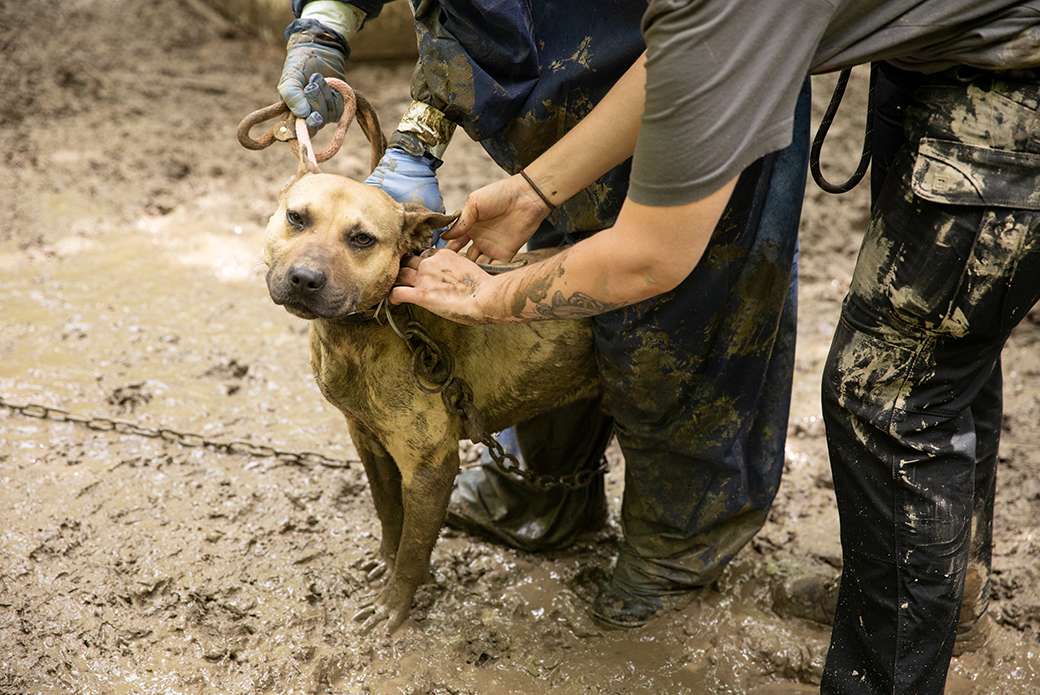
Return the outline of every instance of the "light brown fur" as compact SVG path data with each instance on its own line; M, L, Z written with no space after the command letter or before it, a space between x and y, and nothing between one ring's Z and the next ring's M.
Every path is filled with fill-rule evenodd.
M442 525L453 481L459 469L458 441L468 435L460 418L448 412L440 396L423 393L412 380L410 348L385 321L352 319L355 311L368 316L394 285L402 256L428 247L435 228L445 227L454 219L415 205L400 205L378 189L332 174L303 173L281 193L279 208L268 224L264 248L270 297L296 316L310 320L311 367L323 395L345 415L350 434L365 467L382 530L381 559L391 574L383 590L356 616L367 630L385 619L391 632L407 618L415 590L427 578L430 555ZM410 309L432 337L450 347L455 359L455 375L471 385L475 405L490 433L572 401L598 393L599 385L589 323L581 320L486 326L463 326L414 307ZM392 307L399 326L406 324L408 308Z

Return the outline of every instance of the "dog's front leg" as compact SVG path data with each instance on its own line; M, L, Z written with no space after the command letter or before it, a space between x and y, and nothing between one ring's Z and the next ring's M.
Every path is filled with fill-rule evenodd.
M459 469L459 460L457 443L449 449L436 456L437 465L420 465L402 486L404 513L403 526L395 564L389 582L373 603L365 607L355 615L355 620L364 620L361 630L366 632L385 619L388 633L392 633L407 618L415 592L428 577L430 557L442 526L454 479Z
M379 441L362 426L348 420L348 427L352 440L365 468L374 505L381 524L382 536L379 561L370 563L362 568L368 572L367 579L373 582L389 570L393 571L401 536L404 519L402 496L401 475L391 456Z

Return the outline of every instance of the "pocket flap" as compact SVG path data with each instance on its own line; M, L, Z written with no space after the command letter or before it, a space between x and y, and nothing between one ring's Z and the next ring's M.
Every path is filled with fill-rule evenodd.
M924 138L920 142L912 183L914 193L925 200L956 205L973 205L1040 210L1040 154L1002 150L947 141Z

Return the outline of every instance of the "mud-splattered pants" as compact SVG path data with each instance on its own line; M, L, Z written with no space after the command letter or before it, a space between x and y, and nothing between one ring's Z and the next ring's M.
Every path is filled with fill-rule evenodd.
M996 458L1002 416L1000 352L1009 334L1040 296L1040 84L1034 75L955 69L930 78L885 67L879 87L879 117L875 119L876 166L887 167L830 351L823 378L823 408L840 519L844 561L837 610L821 691L825 693L943 693L968 577L977 618L986 605Z
M556 476L596 467L613 430L625 454L626 472L621 518L624 534L611 583L636 596L660 596L710 584L764 523L779 486L783 464L793 369L797 294L797 231L807 167L810 94L807 84L799 104L791 147L758 160L743 175L699 265L677 289L631 307L594 317L593 330L609 416L594 402L569 407L519 425L503 444L534 470ZM533 548L559 543L603 493L602 479L583 489L536 492L486 462L470 496L479 496L512 545Z
M799 104L791 147L765 157L745 171L699 265L675 291L627 309L596 317L593 330L607 398L627 464L621 518L624 534L611 583L635 595L659 595L712 583L729 561L762 527L779 486L783 465L793 369L797 296L797 228L806 173L810 97L808 83Z
M536 472L560 476L596 467L614 430L627 459L622 521L625 532L612 582L632 594L656 596L710 583L763 524L778 487L783 466L795 340L797 229L804 189L808 142L808 89L801 100L793 146L763 158L745 172L699 266L681 286L658 298L592 319L598 360L611 417L603 413L598 401L577 404L521 424L499 437L500 443ZM518 172L580 121L644 50L639 24L647 5L639 0L606 3L501 3L454 0L414 0L421 58L413 80L413 97L443 111L482 144L504 171ZM514 546L533 550L567 545L583 527L601 520L605 502L602 477L584 489L539 491L502 472L486 457L482 470L461 474L452 497L453 508L494 527L496 536ZM575 242L612 225L625 198L630 163L626 162L556 209L530 248Z

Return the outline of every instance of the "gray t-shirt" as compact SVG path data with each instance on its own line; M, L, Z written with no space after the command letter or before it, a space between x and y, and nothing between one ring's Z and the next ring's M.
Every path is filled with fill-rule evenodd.
M790 144L795 104L805 76L883 59L901 68L929 73L964 64L988 70L1040 66L1040 0L655 0L651 0L642 25L648 48L646 101L628 194L635 202L655 206L680 205L703 198L720 188L758 158Z

